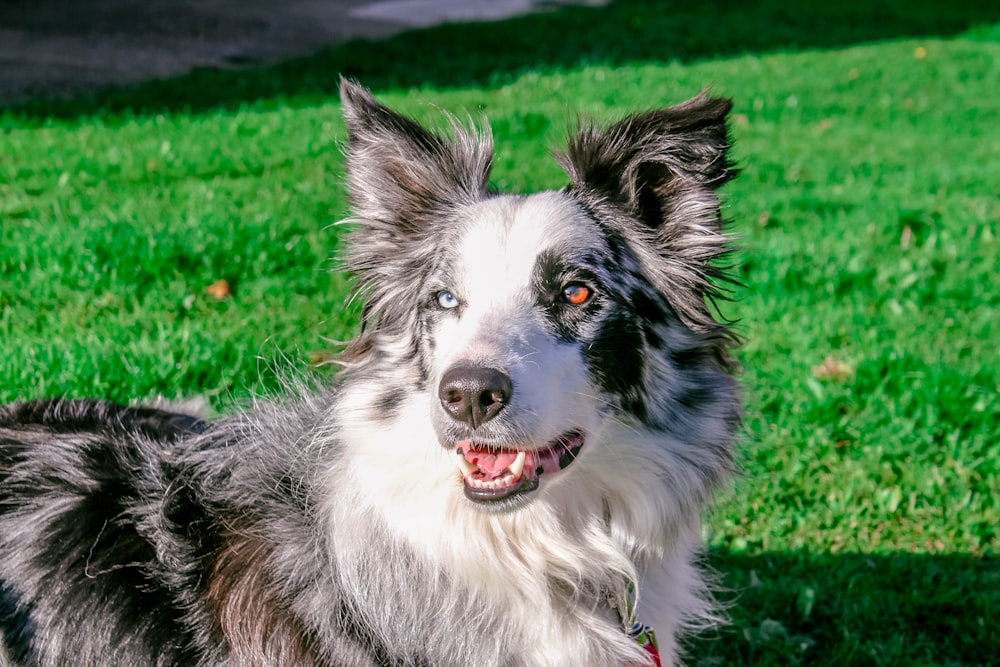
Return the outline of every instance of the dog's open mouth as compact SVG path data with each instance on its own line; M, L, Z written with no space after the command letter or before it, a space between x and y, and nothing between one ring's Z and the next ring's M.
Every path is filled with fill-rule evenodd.
M460 440L456 442L456 461L463 477L465 496L471 500L484 503L499 501L537 489L541 474L557 472L566 468L575 460L584 444L584 434L578 431L569 431L551 441L543 448L534 450L504 448L477 443L471 440Z

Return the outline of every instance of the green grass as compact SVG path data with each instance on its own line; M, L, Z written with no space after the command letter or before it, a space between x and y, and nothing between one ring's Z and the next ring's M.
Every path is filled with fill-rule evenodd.
M0 114L0 400L58 395L134 397L207 395L221 411L253 393L275 391L286 369L330 377L314 363L354 330L358 308L344 303L348 281L333 269L340 230L329 225L346 213L339 147L344 131L333 92L339 71L360 77L392 105L434 123L437 107L488 114L500 147L493 180L503 190L526 191L563 184L559 169L546 156L578 114L606 119L685 98L706 86L735 99L733 135L743 175L726 189L727 213L740 237L741 287L725 311L740 321L747 412L742 454L745 473L710 517L707 533L734 623L691 644L693 665L989 665L1000 657L998 553L1000 442L1000 11L971 3L862 3L804 11L777 0L757 6L722 1L702 4L619 2L607 8L576 8L479 27L440 27L379 42L345 45L304 60L242 72L206 72L67 102L38 101ZM234 296L218 301L204 290L221 277L233 285ZM841 364L839 375L816 370L828 357Z

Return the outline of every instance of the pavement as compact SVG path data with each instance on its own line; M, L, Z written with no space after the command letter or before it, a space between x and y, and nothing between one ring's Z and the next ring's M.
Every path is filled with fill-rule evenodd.
M309 55L329 46L356 38L383 38L406 30L448 22L495 20L551 8L560 4L605 4L606 0L39 0L0 0L0 105L14 104L37 96L67 97L115 85L132 84L152 79L179 76L197 67L236 68L271 63Z

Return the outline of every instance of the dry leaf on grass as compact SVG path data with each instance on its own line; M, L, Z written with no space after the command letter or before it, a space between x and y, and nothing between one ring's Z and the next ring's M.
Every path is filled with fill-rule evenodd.
M901 235L900 242L900 247L905 250L909 248L913 235L911 227L908 225L903 228Z
M232 296L232 291L228 282L224 279L220 279L206 288L205 291L208 295L219 300Z
M853 375L854 371L852 366L829 355L823 362L812 369L814 377L820 380L832 380L841 381L849 379Z

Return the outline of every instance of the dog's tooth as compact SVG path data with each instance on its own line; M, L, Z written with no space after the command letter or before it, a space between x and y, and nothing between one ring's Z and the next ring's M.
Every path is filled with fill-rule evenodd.
M476 466L469 462L461 452L457 450L456 455L457 462L460 469L463 473L463 477L469 476L477 470Z
M509 466L509 470L515 480L519 479L522 475L526 458L526 452L522 450L518 452L518 453L513 463Z

